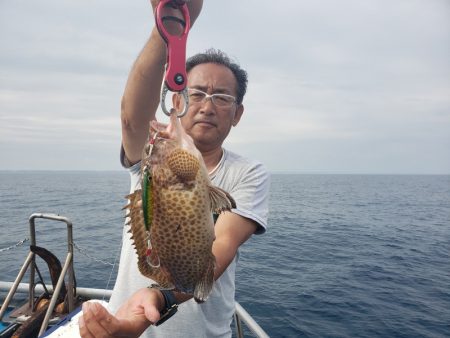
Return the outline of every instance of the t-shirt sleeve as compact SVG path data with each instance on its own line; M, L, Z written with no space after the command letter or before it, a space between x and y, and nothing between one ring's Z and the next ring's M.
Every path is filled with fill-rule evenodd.
M120 161L123 167L127 169L129 171L131 180L131 187L130 192L132 192L137 189L139 188L140 182L140 170L141 162L136 163L132 165L131 165L126 157L123 146L121 147L120 156Z
M254 234L261 234L266 231L269 208L269 200L270 178L269 174L263 165L259 163L255 163L247 168L242 174L239 181L235 186L230 193L236 201L236 209L233 209L232 212L253 220L258 224L258 228Z

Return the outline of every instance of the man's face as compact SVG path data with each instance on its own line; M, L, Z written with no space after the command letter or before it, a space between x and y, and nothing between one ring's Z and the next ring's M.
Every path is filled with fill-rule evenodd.
M232 126L236 126L243 112L243 106L234 102L229 108L218 107L209 99L202 102L191 102L187 112L185 116L181 118L181 123L188 134L192 137L197 148L202 152L210 151L222 146L223 142L227 136ZM210 63L198 65L191 69L188 75L188 87L200 90L210 95L217 93L227 94L236 97L237 84L233 73L226 66Z

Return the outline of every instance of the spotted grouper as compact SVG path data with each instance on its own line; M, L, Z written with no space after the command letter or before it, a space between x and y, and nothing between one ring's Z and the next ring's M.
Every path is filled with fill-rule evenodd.
M214 279L215 258L212 252L212 245L215 238L213 215L236 207L234 200L228 193L212 185L200 152L196 148L191 137L186 134L175 114L171 114L170 122L168 126L152 121L149 139L144 148L141 165L141 188L127 197L130 202L127 206L131 233L138 257L138 268L143 275L157 282L160 287L172 289L185 293L192 294L197 302L204 302L212 290Z

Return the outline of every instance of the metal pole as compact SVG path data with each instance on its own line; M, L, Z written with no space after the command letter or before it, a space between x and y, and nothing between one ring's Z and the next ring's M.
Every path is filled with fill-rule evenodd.
M48 325L49 320L52 313L56 304L56 302L62 286L64 282L64 278L71 261L72 257L71 253L68 253L67 257L59 278L51 299L49 306L39 332L38 337L42 335L45 331Z
M35 277L36 263L35 256L34 254L31 263L30 275L29 290L29 298L28 300L30 309L33 309L34 301L34 287ZM32 214L29 219L30 233L30 245L36 245L35 223L35 219Z
M236 336L239 338L243 338L244 336L242 326L242 324L240 320L239 316L236 311L234 314L234 318L236 327Z
M73 251L73 236L72 223L67 219L66 219L68 238L68 256L69 258L69 254L71 258L69 262L69 267L68 274L69 272L68 281L68 307L69 312L73 311L75 306L74 305L74 277L73 256L74 252Z
M101 289L91 288L77 287L77 295L88 298L103 299L108 300L112 294L112 290L108 289ZM9 291L13 287L14 283L10 282L0 281L0 291ZM24 293L28 292L29 284L27 283L20 283L17 288L16 292L20 293ZM44 289L42 285L39 284L35 286L35 292L44 292ZM52 285L46 285L47 290L51 293L54 291Z
M4 302L1 307L0 314L0 320L1 320L6 312L7 308L17 289L29 265L32 261L34 257L34 253L30 252L29 253L14 283L9 291L7 296Z
M236 309L235 308L236 312L238 315L244 322L247 326L257 337L262 338L270 338L267 334L242 306L241 306L237 301L235 305Z

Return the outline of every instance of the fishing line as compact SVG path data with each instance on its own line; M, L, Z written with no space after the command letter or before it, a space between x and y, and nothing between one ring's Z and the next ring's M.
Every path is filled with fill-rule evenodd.
M108 290L110 282L111 282L113 273L114 272L117 261L119 259L122 245L122 243L119 244L121 245L118 245L117 253L116 253L114 261L111 268L109 277L107 281L107 283L105 289ZM102 300L103 301L105 301L105 295L104 293ZM123 240L122 241L123 243Z

